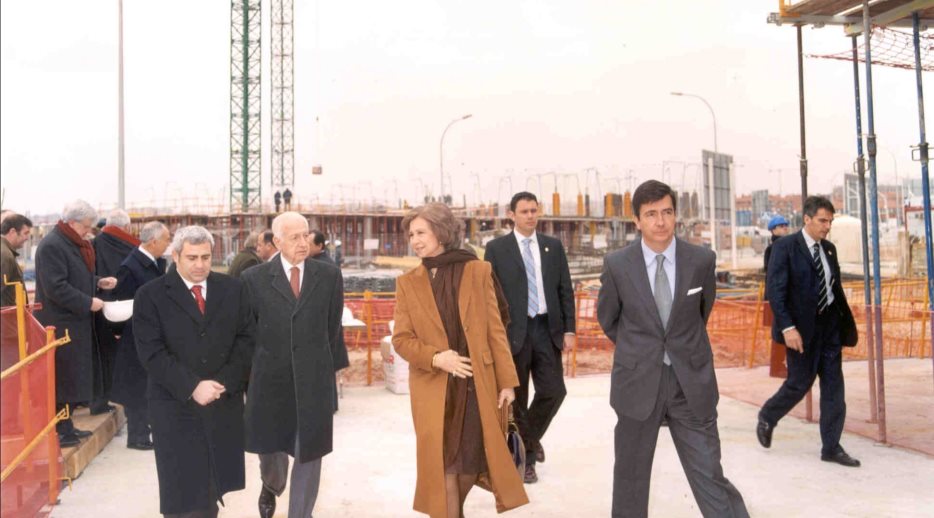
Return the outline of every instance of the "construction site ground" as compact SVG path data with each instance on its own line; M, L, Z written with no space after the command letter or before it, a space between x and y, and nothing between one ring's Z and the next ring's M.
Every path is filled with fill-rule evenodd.
M820 516L824 517L931 516L934 512L934 495L929 488L934 476L934 457L910 449L883 445L861 435L845 432L842 442L847 451L862 461L862 468L852 469L821 461L818 426L792 415L784 419L776 430L772 449L762 449L754 434L758 406L739 400L760 401L779 384L759 369L719 369L722 396L719 406L719 424L725 474L741 490L752 517ZM415 443L408 396L392 394L382 386L345 386L335 424L334 452L326 457L315 517L393 518L418 515L411 509L415 480ZM608 404L609 375L594 375L567 380L568 396L545 438L546 462L539 465L539 483L525 486L532 503L512 512L508 516L553 518L609 516L611 504L614 414ZM125 434L115 437L63 495L50 515L57 518L78 518L103 516L150 517L159 515L157 478L153 453L126 449ZM700 516L667 431L660 430L651 485L650 517L691 517ZM891 416L915 413L929 444L933 405L930 359L886 362L887 377L903 378L899 371L923 373L916 392L892 388L887 402ZM260 484L257 456L246 454L247 489L226 495L220 517L255 517ZM468 497L464 515L471 517L495 517L493 496L477 488ZM846 365L851 410L860 396L858 365ZM287 516L286 494L278 502L277 518ZM848 429L866 417L850 410Z

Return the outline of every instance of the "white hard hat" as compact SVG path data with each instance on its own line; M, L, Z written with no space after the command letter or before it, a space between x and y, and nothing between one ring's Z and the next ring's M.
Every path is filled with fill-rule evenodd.
M132 298L127 300L117 301L109 301L104 303L103 312L106 319L112 322L124 322L132 317L133 309L133 302Z

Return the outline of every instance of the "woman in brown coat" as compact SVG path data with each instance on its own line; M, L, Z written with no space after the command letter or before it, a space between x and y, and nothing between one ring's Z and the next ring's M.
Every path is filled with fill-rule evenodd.
M411 365L409 376L412 411L417 443L417 482L413 509L437 518L458 518L463 516L463 504L467 494L478 481L493 490L498 513L529 503L522 482L509 454L501 426L501 408L513 401L518 380L506 337L497 295L498 286L489 265L470 252L459 248L463 225L444 204L434 203L412 210L401 223L414 251L422 260L422 265L397 278L395 323L392 341L395 348Z

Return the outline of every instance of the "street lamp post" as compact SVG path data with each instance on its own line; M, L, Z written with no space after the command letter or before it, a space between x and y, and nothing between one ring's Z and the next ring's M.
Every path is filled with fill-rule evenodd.
M714 161L711 160L708 167L708 176L710 207L711 243L715 253L717 250L717 230L715 216L715 204L713 174ZM714 153L716 157L719 154L718 147L718 138L715 112L707 100L698 95L680 92L671 92L671 95L695 98L703 102L710 112L713 123L714 145ZM732 242L732 265L735 270L737 264L735 238L735 222L731 228ZM729 189L731 197L736 195L733 191L733 174L728 175L730 185ZM732 222L735 218L735 213L731 217Z
M443 160L443 145L445 136L449 128L458 121L465 120L473 116L471 114L467 114L463 116L455 119L447 125L442 133L439 146L440 166L440 186L439 201L443 202L444 198L444 183Z

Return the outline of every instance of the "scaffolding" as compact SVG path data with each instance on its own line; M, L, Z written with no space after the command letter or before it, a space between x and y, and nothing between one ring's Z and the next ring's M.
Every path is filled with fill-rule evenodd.
M271 141L272 148L271 159L271 187L276 190L294 187L294 129L293 114L294 110L293 19L294 9L292 0L272 0L271 15Z
M230 211L248 212L259 209L261 202L261 33L261 0L234 0L231 4L230 75Z

